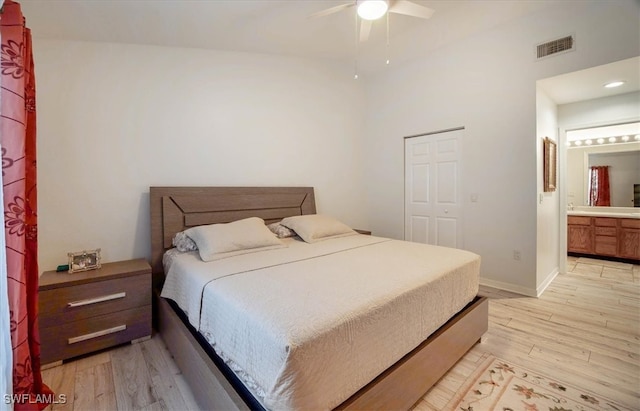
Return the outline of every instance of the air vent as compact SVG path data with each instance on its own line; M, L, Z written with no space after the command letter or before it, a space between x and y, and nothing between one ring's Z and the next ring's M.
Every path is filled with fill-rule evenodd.
M537 57L538 59L546 57L552 55L573 50L574 48L574 40L573 36L569 36L554 40L541 44L537 45Z

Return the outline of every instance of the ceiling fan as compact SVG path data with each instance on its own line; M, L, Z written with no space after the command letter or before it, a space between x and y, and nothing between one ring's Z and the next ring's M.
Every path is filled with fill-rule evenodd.
M358 0L348 3L329 8L313 14L309 18L322 17L356 6L358 15L361 18L360 33L359 39L362 43L368 39L373 21L378 19L389 13L396 13L426 19L430 18L433 14L434 10L417 4L407 0Z

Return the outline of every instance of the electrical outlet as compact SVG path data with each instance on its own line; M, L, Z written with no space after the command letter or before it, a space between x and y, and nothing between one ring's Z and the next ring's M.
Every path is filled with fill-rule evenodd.
M513 253L513 259L518 261L521 260L521 252L518 250L514 250Z

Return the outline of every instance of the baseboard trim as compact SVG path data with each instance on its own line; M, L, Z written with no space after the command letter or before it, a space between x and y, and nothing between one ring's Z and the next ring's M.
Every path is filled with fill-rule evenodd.
M480 285L503 290L527 296L534 297L538 296L536 288L534 289L513 284L480 277Z
M559 269L556 267L552 272L548 274L546 278L537 288L537 293L536 297L537 297L541 296L546 289L552 282L557 276L559 273Z

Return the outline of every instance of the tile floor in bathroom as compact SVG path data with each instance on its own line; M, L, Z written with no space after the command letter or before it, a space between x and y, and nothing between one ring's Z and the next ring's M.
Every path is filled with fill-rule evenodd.
M631 281L637 284L640 283L640 265L635 264L581 257L567 256L567 272L593 277L597 277L625 281Z

